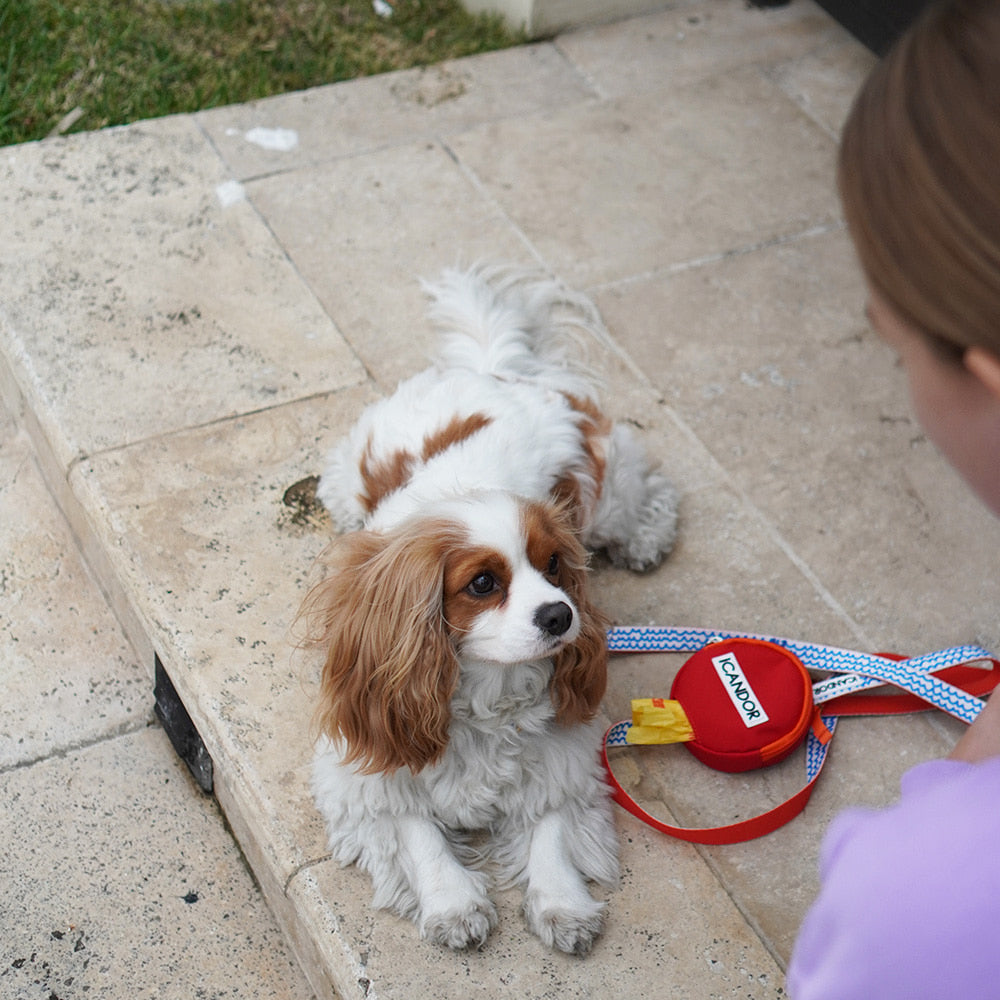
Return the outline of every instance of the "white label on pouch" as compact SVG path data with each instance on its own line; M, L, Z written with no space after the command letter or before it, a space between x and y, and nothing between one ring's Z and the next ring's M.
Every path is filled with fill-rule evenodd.
M724 687L746 727L751 728L769 721L767 714L749 683L735 655L731 653L711 658L712 662Z

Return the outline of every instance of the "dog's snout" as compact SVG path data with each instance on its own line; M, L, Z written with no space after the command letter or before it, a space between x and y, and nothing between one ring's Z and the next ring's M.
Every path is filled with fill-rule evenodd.
M535 611L534 622L538 628L554 637L560 636L567 632L573 623L573 611L567 603L561 601L542 605Z

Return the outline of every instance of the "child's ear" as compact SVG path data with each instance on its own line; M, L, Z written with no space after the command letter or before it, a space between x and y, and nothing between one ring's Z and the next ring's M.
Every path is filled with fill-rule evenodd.
M1000 401L1000 357L986 348L975 346L967 349L963 356L964 365L987 389L996 399Z

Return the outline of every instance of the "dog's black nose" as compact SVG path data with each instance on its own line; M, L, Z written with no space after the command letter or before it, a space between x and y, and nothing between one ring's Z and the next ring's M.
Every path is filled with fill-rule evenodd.
M570 606L564 602L555 602L540 606L536 611L534 617L534 623L543 631L554 637L562 636L571 626L573 619L573 612Z

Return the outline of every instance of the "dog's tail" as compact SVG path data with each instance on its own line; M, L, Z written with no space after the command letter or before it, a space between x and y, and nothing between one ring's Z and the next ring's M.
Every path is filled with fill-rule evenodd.
M586 362L588 339L617 352L595 306L584 296L571 291L554 279L514 268L479 266L466 270L447 269L438 281L422 283L431 300L429 315L445 336L437 357L442 367L463 369L504 378L543 383L591 397L594 377Z

